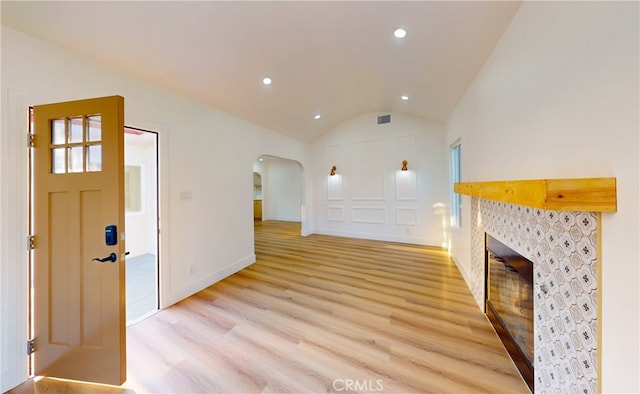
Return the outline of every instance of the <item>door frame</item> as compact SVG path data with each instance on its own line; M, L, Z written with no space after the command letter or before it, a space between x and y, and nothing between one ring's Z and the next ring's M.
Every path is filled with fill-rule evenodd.
M125 134L127 133L126 129L133 130L154 135L155 141L155 147L154 151L155 161L155 209L154 213L156 221L155 232L156 273L156 281L155 285L156 289L156 308L154 312L156 312L162 309L161 305L161 261L161 248L162 244L160 227L161 219L160 192L161 188L160 173L160 133L157 131L139 127L129 126L125 123ZM125 167L127 164L126 156L127 142L125 137ZM127 214L125 211L125 224L127 220ZM127 320L127 326L130 324ZM138 323L135 320L133 324Z
M29 149L27 142L29 127L30 107L55 100L46 100L20 94L10 89L6 101L7 115L0 138L0 171L2 171L2 184L15 186L1 191L0 213L3 217L3 244L0 249L3 262L2 271L12 279L7 293L13 297L10 302L3 302L1 308L3 317L8 316L14 323L1 330L2 351L6 354L8 363L0 368L0 391L6 391L26 381L30 375L30 364L31 360L26 351L26 343L30 336L29 325L30 284L29 279L29 251L26 245L30 230L29 225Z
M168 260L169 252L169 200L168 177L169 171L167 167L168 159L168 150L163 148L169 145L168 126L160 123L136 119L130 120L125 119L125 128L136 129L155 133L157 137L156 142L157 174L156 172L157 184L157 202L158 234L157 238L158 242L158 310L164 309L170 301L170 284Z
M29 294L31 286L29 282L29 252L26 247L27 237L29 233L29 167L27 137L29 126L29 108L43 103L64 101L70 99L65 97L40 96L32 95L9 88L2 100L7 111L2 123L3 130L0 134L0 166L2 185L13 185L13 187L0 186L0 214L4 219L0 225L5 229L0 252L2 274L12 279L7 287L3 287L0 282L0 291L11 296L11 301L2 302L0 306L3 317L8 316L14 323L0 329L2 333L0 337L2 352L6 355L7 365L0 365L0 393L9 390L28 380L31 376L30 359L26 351L26 344L31 334L29 330ZM158 134L158 214L160 222L159 227L159 310L163 309L171 299L169 276L162 273L170 271L165 256L169 255L168 241L169 237L168 169L168 151L162 147L169 146L168 125L138 118L131 119L131 113L127 113L127 124L131 127L152 130Z

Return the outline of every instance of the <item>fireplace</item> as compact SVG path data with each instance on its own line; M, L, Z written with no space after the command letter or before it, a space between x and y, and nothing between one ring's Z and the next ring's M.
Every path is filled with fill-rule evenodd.
M491 313L490 308L486 307L487 233L533 263L533 314L534 318L533 361L535 368L535 393L560 392L600 393L600 334L602 330L599 303L599 284L601 224L603 213L617 212L616 178L582 178L458 183L453 186L455 192L471 196L470 206L471 260L468 268L461 264L463 274L479 307Z
M533 263L512 249L487 234L486 238L486 276L485 303L486 313L504 345L527 384L533 393L534 359L534 320L533 283Z

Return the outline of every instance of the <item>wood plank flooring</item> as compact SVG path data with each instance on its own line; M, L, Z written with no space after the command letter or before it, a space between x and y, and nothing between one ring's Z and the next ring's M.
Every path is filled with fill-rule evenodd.
M327 392L412 393L529 393L527 388L484 315L480 312L457 269L444 252L435 248L317 235L301 238L299 223L256 222L255 230L257 262L246 269L128 328L128 379L120 392L155 393L315 393ZM43 380L24 383L15 393L66 393L119 392L85 385Z
M123 386L141 393L257 393L379 392L394 393L525 393L529 392L485 317L478 309L457 269L444 252L436 248L316 235L300 237L299 223L256 222L256 264L137 324L128 328L128 382Z
M7 394L137 394L132 390L121 387L88 383L50 378L37 378L30 379L17 387L7 392Z

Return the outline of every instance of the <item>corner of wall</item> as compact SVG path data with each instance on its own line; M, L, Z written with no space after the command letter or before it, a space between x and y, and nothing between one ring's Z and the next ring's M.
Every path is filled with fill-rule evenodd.
M236 273L256 262L256 254L244 258L221 269L181 288L171 291L167 297L163 299L162 308L168 307L178 302L211 286L227 277Z

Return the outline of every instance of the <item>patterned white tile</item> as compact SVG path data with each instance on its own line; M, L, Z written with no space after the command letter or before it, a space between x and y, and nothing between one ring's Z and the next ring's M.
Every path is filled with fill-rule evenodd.
M494 201L472 198L472 293L481 305L484 301L484 234L488 233L529 259L534 263L534 349L536 392L561 392L597 393L597 346L598 340L597 307L598 303L597 274L598 222L596 213L589 212L551 211Z

